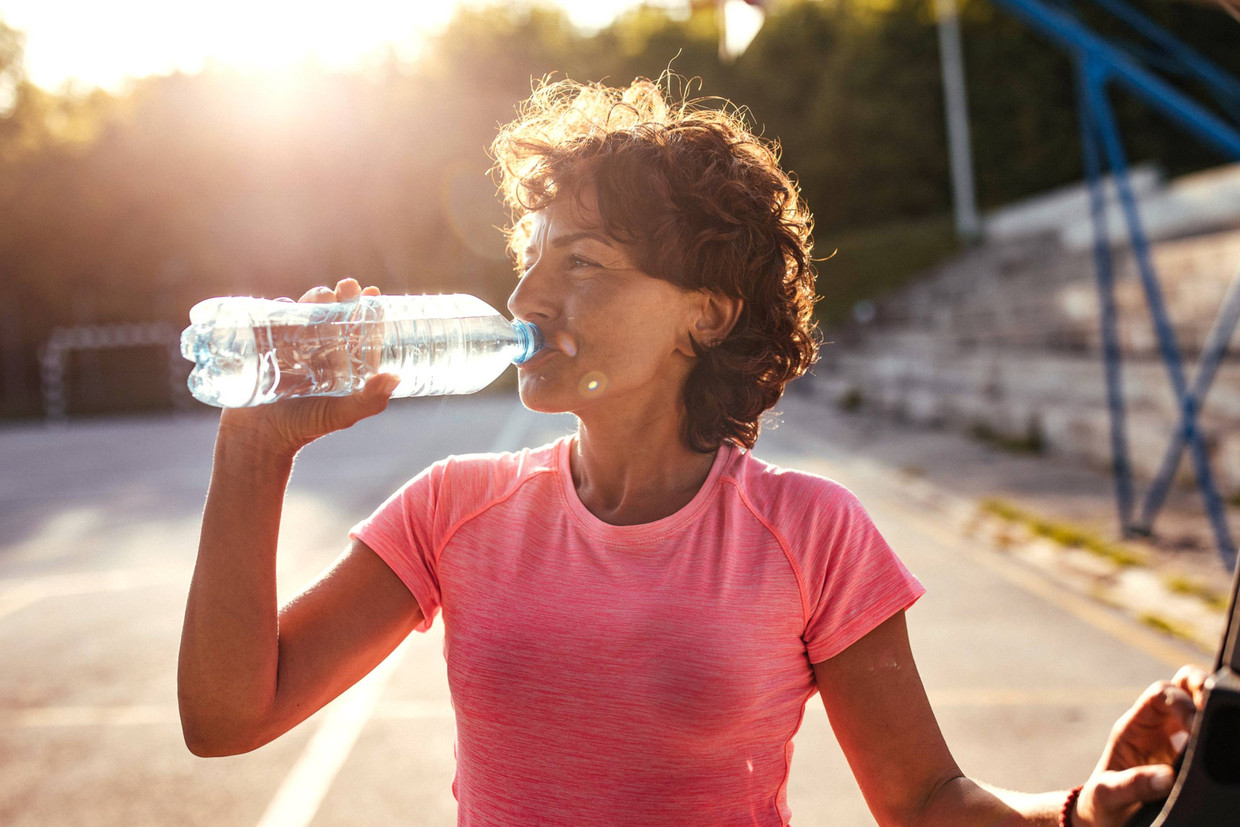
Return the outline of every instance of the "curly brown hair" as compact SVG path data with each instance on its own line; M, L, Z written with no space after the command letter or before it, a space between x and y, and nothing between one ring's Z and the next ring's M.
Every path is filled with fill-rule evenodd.
M744 301L741 315L730 333L720 342L693 342L698 359L685 385L686 439L696 450L709 451L728 441L751 449L759 433L761 415L776 403L788 382L804 373L815 361L818 345L812 317L815 273L810 255L812 219L792 178L779 167L779 146L754 135L736 108L709 106L709 101L683 99L676 104L651 80L639 79L624 89L565 81L542 81L519 109L519 118L501 128L491 147L495 176L513 216L507 232L510 252L517 262L529 238L527 215L563 196L579 198L587 188L595 193L604 230L630 249L643 272L689 290L709 290Z

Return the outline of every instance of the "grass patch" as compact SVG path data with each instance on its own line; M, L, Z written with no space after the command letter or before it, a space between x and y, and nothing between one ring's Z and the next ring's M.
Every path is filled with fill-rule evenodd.
M1011 453L1040 454L1045 450L1045 444L1040 429L1035 427L1030 427L1024 436L1015 437L998 432L985 423L977 423L970 428L969 433L975 439L989 445Z
M1024 513L1014 506L1002 500L996 499L987 499L982 502L981 507L983 512L999 517L1005 520L1016 522L1022 520Z
M982 511L1010 522L1021 524L1035 535L1051 540L1060 546L1083 549L1123 567L1142 565L1145 561L1141 555L1115 543L1111 543L1085 530L1071 524L1045 519L999 499L986 499L981 505Z
M915 281L918 275L956 254L960 248L951 214L905 220L867 228L833 232L821 227L816 234L816 251L824 256L836 253L827 260L816 263L819 274L818 289L822 299L816 307L816 315L820 323L827 328L844 324L851 318L854 306L862 300L875 301Z
M1225 611L1229 602L1229 596L1184 576L1176 575L1168 575L1163 578L1163 583L1170 592L1197 598L1211 608L1220 611Z
M1195 638L1192 632L1188 627L1159 615L1148 612L1139 614L1138 619L1147 626L1181 639L1195 642Z

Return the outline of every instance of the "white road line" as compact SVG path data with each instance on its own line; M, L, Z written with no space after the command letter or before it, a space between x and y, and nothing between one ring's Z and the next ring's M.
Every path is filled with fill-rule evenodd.
M259 821L258 827L306 827L314 818L336 775L347 759L362 729L375 711L383 686L408 647L401 645L382 664L325 710L322 722ZM517 445L526 432L525 410L517 405L508 413L491 446L491 451L510 450Z
M257 827L305 827L310 824L376 706L385 684L408 648L402 644L388 658L326 709L321 723L260 819Z

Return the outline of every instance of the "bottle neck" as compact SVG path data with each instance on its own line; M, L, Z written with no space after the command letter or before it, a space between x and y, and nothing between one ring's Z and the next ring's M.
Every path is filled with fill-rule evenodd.
M519 320L513 320L512 326L517 338L518 343L521 347L521 351L512 360L514 364L521 364L528 360L544 347L544 340L541 332L536 325Z

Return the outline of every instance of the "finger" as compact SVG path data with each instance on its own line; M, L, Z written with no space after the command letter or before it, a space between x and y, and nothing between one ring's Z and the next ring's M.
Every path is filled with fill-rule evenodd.
M286 296L277 297L274 301L288 303L292 303L295 301L291 298Z
M350 301L355 299L362 294L362 290L360 285L354 278L348 278L338 281L335 290L336 301Z
M1173 683L1166 681L1159 681L1150 685L1117 723L1117 729L1134 725L1146 728L1155 727L1166 728L1166 724L1169 720L1180 724L1182 728L1187 728L1191 725L1196 709L1191 694Z
M1092 789L1086 803L1103 816L1120 813L1136 805L1167 797L1175 781L1175 772L1169 765L1160 764L1138 767L1127 770L1100 773L1092 778L1089 785Z
M1205 683L1209 675L1203 668L1193 665L1185 665L1180 668L1172 680L1172 683L1192 696L1194 703L1200 706L1204 690Z
M398 376L391 374L381 374L368 380L360 392L348 398L354 403L357 419L373 416L385 410L393 392L401 380Z
M368 286L362 290L362 295L371 296L377 296L382 294L379 287L371 285L373 286Z
M332 289L325 286L317 286L305 292L298 301L303 302L309 302L322 303L335 301L335 293Z
M1190 730L1197 712L1197 705L1192 694L1177 686L1168 686L1162 694L1165 713L1177 726L1171 727L1169 731L1184 730Z
M363 389L364 393L373 388L372 392L377 395L381 395L385 400L390 399L392 394L400 383L401 379L399 375L388 373L374 375L369 379Z
M1169 681L1157 681L1146 688L1132 705L1117 721L1114 727L1113 732L1126 731L1135 726L1146 728L1158 725L1168 710L1167 691L1174 688Z

